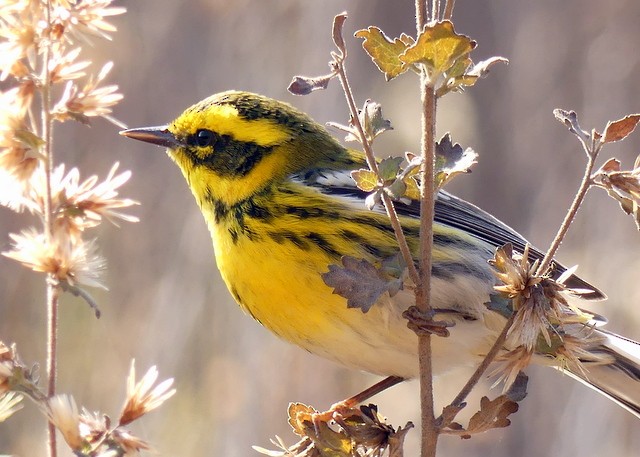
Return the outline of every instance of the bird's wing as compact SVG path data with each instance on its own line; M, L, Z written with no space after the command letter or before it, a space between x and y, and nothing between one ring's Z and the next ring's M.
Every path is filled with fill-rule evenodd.
M497 248L511 242L516 251L523 252L527 243L526 239L513 229L485 211L470 203L444 191L439 191L435 203L435 222L463 231ZM323 193L357 198L364 201L368 194L356 187L348 172L344 171L337 172L332 171L321 173L305 180L307 184L320 188ZM569 288L592 291L581 294L582 299L599 300L606 298L605 294L590 284L573 274L565 283ZM396 203L396 211L401 215L418 218L420 213L418 201L405 202L401 201ZM529 256L531 261L544 258L544 253L530 245ZM560 276L567 268L556 263L554 269L554 276Z

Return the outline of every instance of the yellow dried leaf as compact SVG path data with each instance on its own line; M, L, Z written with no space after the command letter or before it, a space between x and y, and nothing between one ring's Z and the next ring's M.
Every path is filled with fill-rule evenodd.
M429 69L429 74L441 74L446 72L456 65L459 61L468 59L468 54L475 48L476 43L468 37L464 35L457 34L454 29L453 24L449 21L442 21L426 27L423 32L419 35L415 44L407 49L405 53L398 58L407 65L418 63L425 64Z
M384 73L387 81L392 79L405 72L409 67L409 65L400 60L400 56L404 53L411 41L408 36L404 35L400 38L396 38L392 41L377 27L370 26L366 29L360 30L355 33L355 37L364 39L362 45L380 71Z

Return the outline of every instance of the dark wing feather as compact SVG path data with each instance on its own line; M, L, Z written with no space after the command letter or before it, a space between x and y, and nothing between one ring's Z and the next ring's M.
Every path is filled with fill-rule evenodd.
M438 195L435 204L435 221L448 226L462 230L496 247L511 243L517 251L523 252L527 241L523 236L490 214L474 205L442 190ZM568 287L576 289L587 289L593 291L580 296L585 299L596 300L606 298L605 294L590 284L573 274L565 283ZM407 205L401 203L397 205L397 211L401 214L411 215L415 217L419 216L419 202L412 202ZM544 257L544 253L530 245L529 256L530 261L540 260ZM567 269L556 261L554 274L557 278Z
M435 222L461 230L495 247L499 247L507 243L511 243L517 251L523 251L527 242L525 238L508 226L485 211L470 203L444 191L440 191L435 201ZM323 184L321 180L307 179L307 184L320 188L324 193L356 197L365 200L367 193L341 179L337 182ZM581 295L582 299L597 300L606 298L605 294L579 277L572 275L565 283L569 288L591 290L592 292ZM398 202L395 209L399 214L412 217L419 217L419 202L413 201L409 203ZM544 257L544 253L530 245L529 256L531 262ZM555 263L554 275L558 277L567 269L560 264Z

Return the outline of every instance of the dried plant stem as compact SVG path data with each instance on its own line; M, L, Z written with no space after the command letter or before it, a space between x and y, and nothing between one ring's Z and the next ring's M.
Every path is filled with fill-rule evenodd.
M434 203L434 165L436 97L434 88L423 74L422 79L422 106L423 110L422 123L422 161L420 169L420 213L421 217L420 234L420 279L416 289L416 306L425 316L429 316L431 309L430 303L432 259ZM422 419L422 457L435 456L438 433L434 413L431 333L419 334L418 352L420 371L421 405Z
M589 154L586 168L578 191L556 235L538 268L536 274L543 274L549 267L555 255L575 217L592 183L591 177L595 164L596 154Z
M429 316L431 309L430 301L432 260L434 205L434 169L435 147L435 131L437 102L435 90L423 68L420 79L422 108L422 123L421 152L422 160L420 170L420 266L419 271L420 279L416 286L416 306L425 316ZM434 411L431 333L425 332L418 335L418 354L420 373L421 427L421 457L435 457L439 432ZM415 0L417 35L421 33L426 25L425 13L427 9L426 0ZM431 19L438 19L440 4L439 0L432 0Z
M514 311L505 324L504 328L483 360L476 370L459 393L450 404L456 406L460 406L466 399L469 394L481 378L489 366L493 361L503 347L508 335L510 329L517 314L518 313Z
M396 385L404 381L405 379L401 377L395 376L390 376L386 378L357 394L344 400L343 403L349 406L353 406L357 405L382 392L387 389Z
M425 1L416 0L415 4L416 12L416 27L419 35L422 30L427 22L428 22L427 17L428 13L427 6Z
M45 44L42 67L43 79L42 92L42 135L44 140L43 153L45 164L45 172L46 192L44 202L44 228L47 244L53 243L53 220L51 178L53 167L53 158L52 133L53 121L51 115L51 74L49 70L49 63L51 56L51 40L47 39ZM47 396L50 398L56 394L57 355L58 307L59 290L54 278L50 274L46 281L47 333L47 359L46 363L47 381ZM54 424L48 421L48 457L57 457L56 432ZM46 1L46 23L51 24L51 3Z
M352 91L347 78L344 61L340 59L336 59L336 68L349 108L353 124L357 130L360 137L367 161L368 166L374 173L378 174L378 166L371 145L366 136L358 115L358 111ZM402 255L408 269L408 273L410 278L414 284L418 284L419 279L419 275L414 263L413 258L392 200L388 195L382 193L382 199L387 215L389 218Z
M446 0L445 8L444 10L443 19L447 20L451 20L452 18L453 12L455 5L455 0Z
M432 20L437 20L440 16L441 4L441 0L432 0L431 17Z
M59 288L55 284L51 284L51 280L47 280L47 323L48 327L47 338L47 397L50 398L54 396L56 392L57 354L58 309ZM56 457L57 453L56 442L56 428L52 422L48 422L48 437L49 457Z

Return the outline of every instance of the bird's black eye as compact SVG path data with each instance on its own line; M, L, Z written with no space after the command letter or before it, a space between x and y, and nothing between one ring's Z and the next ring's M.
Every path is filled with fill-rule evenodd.
M201 147L211 146L215 140L215 134L211 130L201 129L196 132L193 138L195 145Z

